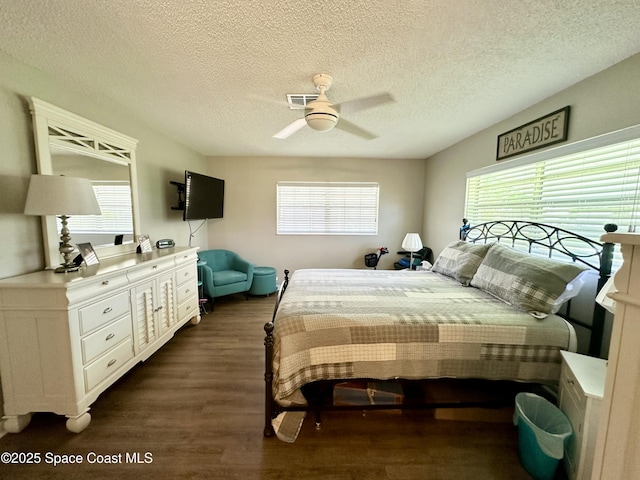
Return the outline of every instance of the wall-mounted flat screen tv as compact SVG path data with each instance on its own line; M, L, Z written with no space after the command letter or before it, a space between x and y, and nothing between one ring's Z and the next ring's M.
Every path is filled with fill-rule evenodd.
M224 208L224 197L225 181L220 179L193 172L187 170L185 173L185 195L183 220L190 220L223 218Z

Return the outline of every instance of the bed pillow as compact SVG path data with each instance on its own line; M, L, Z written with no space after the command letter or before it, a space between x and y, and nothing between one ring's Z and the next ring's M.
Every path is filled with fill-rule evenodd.
M491 244L473 244L459 240L451 243L445 247L434 263L431 270L438 273L454 278L467 287L476 272Z
M471 285L481 289L503 300L516 307L542 318L557 309L557 301L567 289L567 285L587 269L572 263L567 263L539 257L518 251L495 242L488 251L471 281Z
M565 290L556 300L552 309L552 313L556 313L564 303L578 295L582 288L587 282L587 277L594 272L587 269L576 276L572 281L568 283Z

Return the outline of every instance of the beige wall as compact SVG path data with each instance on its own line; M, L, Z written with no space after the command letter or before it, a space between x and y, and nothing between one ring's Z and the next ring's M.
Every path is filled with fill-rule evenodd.
M232 158L210 157L206 174L225 179L225 213L223 219L208 220L209 247L232 249L256 264L274 266L281 278L283 270L313 267L340 268L365 268L364 255L375 251L382 246L388 247L391 253L382 257L379 268L392 269L405 234L409 231L421 232L424 176L424 160L414 160L298 158ZM378 236L352 236L276 235L276 181L370 181L380 183L379 220Z
M503 133L567 105L571 106L568 143L585 139L634 125L640 124L640 55L636 55L510 118L466 139L428 159L426 167L424 225L423 240L438 254L448 242L456 239L464 212L466 172L495 163L497 136Z

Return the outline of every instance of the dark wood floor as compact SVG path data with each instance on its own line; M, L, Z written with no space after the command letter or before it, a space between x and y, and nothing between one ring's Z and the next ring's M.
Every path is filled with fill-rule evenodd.
M271 318L274 298L231 296L217 300L215 312L205 316L199 326L186 326L164 347L146 362L136 367L99 398L91 410L93 420L87 429L78 435L66 431L64 418L50 414L36 414L28 427L19 434L8 434L0 439L0 452L38 452L44 460L38 465L0 465L0 478L13 479L89 478L174 479L263 479L267 480L332 479L338 480L425 479L485 480L530 478L521 466L517 455L517 429L510 423L497 423L435 420L432 411L411 411L400 414L394 411L370 411L364 416L357 412L330 412L325 415L322 430L316 431L312 421L306 421L296 442L288 445L275 438L263 439L263 324ZM44 462L47 454L82 455L83 464L53 466ZM91 452L106 457L122 454L122 464L89 463L94 457ZM126 457L138 454L143 462L147 453L150 463L125 463Z

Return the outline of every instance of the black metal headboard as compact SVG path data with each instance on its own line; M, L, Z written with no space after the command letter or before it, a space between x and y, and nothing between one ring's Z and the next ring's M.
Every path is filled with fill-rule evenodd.
M508 242L514 247L519 246L525 248L528 252L547 256L551 258L560 255L566 257L574 262L582 264L598 272L597 292L609 279L611 273L614 244L599 242L569 231L545 224L525 221L503 220L482 223L471 226L467 219L463 219L463 225L460 229L460 239L474 243ZM592 331L589 345L589 354L599 357L603 335L606 310L594 301L593 319L590 325L577 319L567 318L572 322ZM617 226L613 224L608 224L603 227L605 232L612 232L617 230Z

